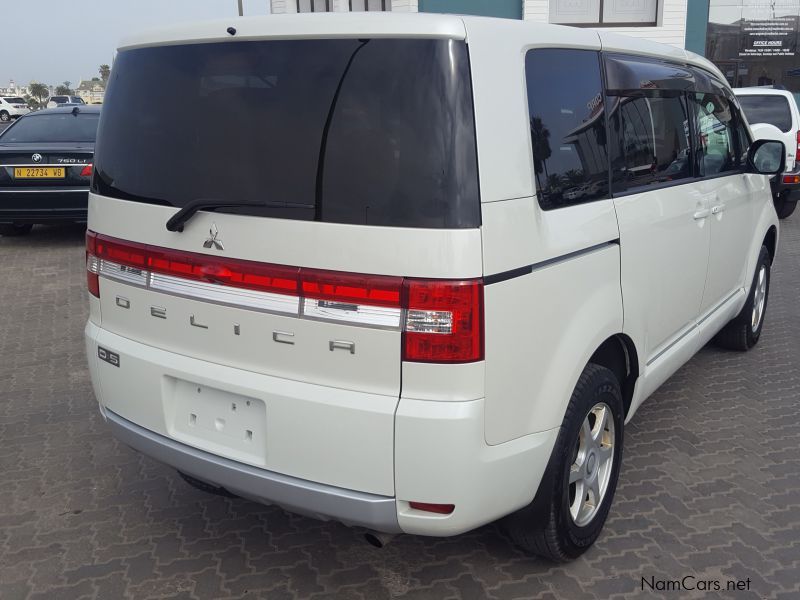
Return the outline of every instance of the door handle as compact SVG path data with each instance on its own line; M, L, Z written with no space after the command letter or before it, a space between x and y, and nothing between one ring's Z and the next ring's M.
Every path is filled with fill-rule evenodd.
M716 205L711 208L711 214L715 214L713 215L719 214L725 211L726 204L722 203L717 205Z
M699 220L707 218L711 214L711 210L707 208L706 208L696 211L693 216L694 220Z

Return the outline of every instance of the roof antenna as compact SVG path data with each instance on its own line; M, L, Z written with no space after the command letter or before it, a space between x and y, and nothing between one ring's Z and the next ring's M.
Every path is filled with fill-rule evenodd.
M80 110L78 106L74 106L71 112L72 115L76 116L79 114Z

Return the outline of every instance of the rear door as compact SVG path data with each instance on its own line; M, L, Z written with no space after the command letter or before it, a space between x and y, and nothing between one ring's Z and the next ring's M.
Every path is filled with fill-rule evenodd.
M263 383L245 393L261 399L267 415L265 451L245 457L233 447L213 443L213 433L197 436L185 428L186 416L173 410L204 375L167 369L154 377L177 382L164 387L153 383L154 398L122 389L114 369L104 367L104 386L110 409L148 428L214 452L302 478L375 493L393 494L393 414L400 394L403 339L400 300L402 278L471 278L481 276L479 199L470 79L465 42L450 40L343 39L213 43L124 50L118 55L105 101L98 142L88 225L108 253L99 290L103 329L119 337L195 360L259 375ZM196 213L179 233L166 230L167 219L197 198L243 205ZM129 263L139 252L150 257L146 264ZM288 396L279 380L298 383Z

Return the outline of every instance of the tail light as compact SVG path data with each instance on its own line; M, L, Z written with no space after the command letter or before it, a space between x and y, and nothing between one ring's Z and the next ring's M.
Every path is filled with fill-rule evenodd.
M403 346L403 359L407 361L445 363L461 363L482 360L484 355L483 332L483 284L481 279L457 281L405 279L403 288L406 313Z
M99 287L99 260L97 256L96 241L97 243L97 234L91 231L87 231L86 236L86 257L87 285L88 291L94 296L100 298Z
M793 175L789 174L791 175L783 175L782 181L786 184L800 184L800 175Z
M91 177L93 172L93 164L90 163L83 167L80 174L81 177Z
M106 237L89 231L86 237L87 278L90 293L99 298L99 273L118 280L190 297L202 288L204 299L212 298L228 305L260 308L304 317L361 325L402 330L402 355L404 361L438 363L464 363L484 359L483 279L457 280L430 280L328 271L269 264L155 247ZM231 288L249 290L250 294L232 293Z
M796 163L800 157L800 130L798 130L796 136L797 145L796 150L795 159Z

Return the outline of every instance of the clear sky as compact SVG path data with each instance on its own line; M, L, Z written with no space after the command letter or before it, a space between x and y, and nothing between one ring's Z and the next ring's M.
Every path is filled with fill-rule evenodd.
M99 64L111 64L114 51L120 39L139 30L185 21L238 16L237 0L1 0L0 10L0 87L6 87L11 78L19 85L27 85L31 80L53 85L69 80L74 87L80 80L98 76ZM269 0L244 0L245 15L267 14Z

